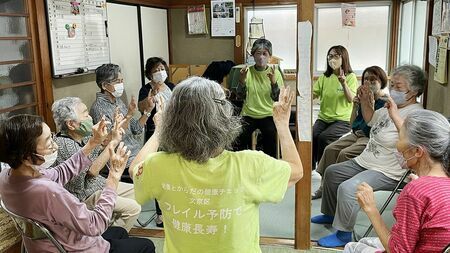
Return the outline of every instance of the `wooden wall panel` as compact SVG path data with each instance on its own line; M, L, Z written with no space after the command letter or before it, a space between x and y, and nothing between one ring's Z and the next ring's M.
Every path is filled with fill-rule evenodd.
M40 91L42 100L40 103L42 107L40 113L43 117L45 121L53 131L56 129L51 110L51 107L54 101L52 83L51 66L47 27L45 11L46 6L44 0L34 0L35 8L34 14L30 12L30 18L33 17L33 28L36 33L35 39L37 42L36 48L40 51L35 53L38 58L36 59L38 67L36 68L37 76L39 76L40 80L36 80L37 87Z
M117 0L111 1L107 0L108 2L119 3L130 4L146 6L151 7L170 8L170 0Z

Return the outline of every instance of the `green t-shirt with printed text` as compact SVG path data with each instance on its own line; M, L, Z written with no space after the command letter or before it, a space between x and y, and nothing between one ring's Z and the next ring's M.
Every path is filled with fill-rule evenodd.
M246 79L246 98L243 105L242 112L242 116L248 116L254 118L259 119L267 117L272 116L273 112L273 104L274 102L271 97L271 90L272 92L271 82L267 74L271 71L269 66L266 70L260 71L256 70L255 65L249 67L247 72ZM278 86L281 87L284 85L283 79L280 71L276 67L275 72L276 81Z
M282 200L286 192L291 170L288 163L271 157L259 151L251 151L247 150L238 152L224 151L218 156L210 159L204 164L186 160L176 153L171 154L163 152L153 153L134 170L135 199L142 205L154 198L157 199L163 213L165 236L164 253L197 253L202 252L233 253L237 252L260 253L259 240L259 204L263 202L278 202Z
M320 110L318 118L328 123L330 123L338 120L343 121L350 121L351 114L353 106L353 102L349 102L345 96L343 88L336 75L332 73L329 78L322 74L314 84L313 88L313 92L316 96L320 97ZM346 76L347 85L351 92L355 95L358 85L357 78L354 73L351 73Z

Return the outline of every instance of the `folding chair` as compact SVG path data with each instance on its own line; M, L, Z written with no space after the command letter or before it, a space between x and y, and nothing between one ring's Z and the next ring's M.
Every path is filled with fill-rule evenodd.
M42 224L38 222L18 215L8 210L2 200L0 200L1 206L5 211L12 219L17 229L20 233L22 237L22 241L21 250L22 253L27 253L25 246L23 238L25 237L32 240L36 240L49 239L53 243L60 253L66 253L62 245L56 240L48 229Z
M450 253L450 243L443 251L443 253ZM450 121L450 120L449 119L449 121Z
M383 205L380 210L380 215L383 214L383 213L389 204L392 200L395 195L395 194L399 194L402 190L406 183L404 181L406 178L411 172L410 170L407 170L402 176L401 178ZM373 226L371 223L369 227L366 231L362 237L357 240L368 236L373 228Z

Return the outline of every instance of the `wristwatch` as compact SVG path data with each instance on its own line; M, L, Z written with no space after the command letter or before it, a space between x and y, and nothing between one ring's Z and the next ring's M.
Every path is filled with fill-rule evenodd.
M150 117L151 115L151 111L146 112L145 110L144 113L147 117Z

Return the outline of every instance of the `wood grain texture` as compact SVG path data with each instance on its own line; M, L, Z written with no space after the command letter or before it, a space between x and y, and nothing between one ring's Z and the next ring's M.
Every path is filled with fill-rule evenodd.
M311 142L297 141L296 145L302 161L303 169L303 178L296 184L295 201L296 199L295 208L295 249L310 249L311 245L310 238L310 228L311 206L311 182L312 144ZM314 24L314 8L315 0L298 0L297 9L297 18L298 22L304 21L308 21ZM310 59L310 63L311 77L312 75L312 59ZM313 44L311 39L311 53L313 49ZM310 119L310 125L312 125L312 119ZM297 127L298 131L303 131ZM297 113L295 117L299 117ZM297 63L297 69L298 67L298 61Z

